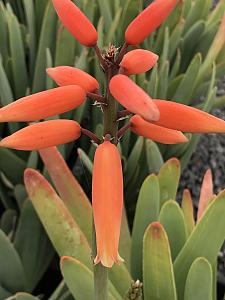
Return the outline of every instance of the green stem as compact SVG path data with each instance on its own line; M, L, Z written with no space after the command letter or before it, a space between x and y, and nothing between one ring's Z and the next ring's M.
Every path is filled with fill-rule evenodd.
M112 68L109 73L107 75L107 85L105 101L107 104L108 105L103 108L104 110L104 128L103 132L105 136L105 134L110 134L112 138L112 143L117 144L118 136L118 121L117 123L118 108L117 103L110 93L109 88L109 83L113 75L118 72L118 70L114 70L113 72Z
M105 267L100 263L96 265L94 265L94 289L95 293L94 298L96 300L108 300L108 271L106 267ZM93 221L92 234L93 234L92 239L92 252L93 258L95 258L97 253L96 240L96 236L94 223Z

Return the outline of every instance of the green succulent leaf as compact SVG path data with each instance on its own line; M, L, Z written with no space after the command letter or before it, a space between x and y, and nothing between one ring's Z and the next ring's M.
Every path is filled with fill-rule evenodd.
M142 261L143 243L143 239L144 233L147 227L150 223L155 221L158 219L159 209L159 195L160 197L159 188L159 183L158 179L156 175L149 175L144 181L140 190L138 199L136 207L135 216L133 225L132 236L131 261L131 268L132 274L135 279L140 279L141 281L142 275Z
M173 97L173 100L187 105L190 104L191 97L192 97L195 86L196 78L201 65L201 54L197 53L194 57L189 66L185 74L176 91Z
M73 66L75 58L74 57L76 44L76 40L74 38L71 34L66 28L61 25L60 25L58 29L56 44L55 63L54 65L57 66L63 65L68 66Z
M39 42L35 67L33 83L33 92L38 92L45 89L45 70L47 66L46 57L46 50L47 48L51 49L55 35L56 25L57 20L56 13L51 2L52 1L49 1L46 6L45 12L43 18Z
M0 163L0 169L7 177L13 184L22 183L23 173L26 167L25 162L20 158L12 151L7 149L1 148L0 149L0 158L1 156ZM15 170L15 165L16 167L16 173Z
M1 264L0 273L0 281L3 288L6 289L11 292L15 292L19 290L25 290L26 288L26 281L23 267L20 259L19 256L8 237L6 236L2 230L0 230L0 246L1 244L0 253L0 266Z
M172 300L177 300L174 278L172 262L170 253L170 249L168 239L165 231L160 223L156 222L150 225L147 229L144 236L143 257L143 274L144 298L150 300L166 300L164 299Z
M17 293L11 297L6 300L39 300L39 298L27 293L22 292L18 292L20 293Z
M159 221L163 226L166 231L169 241L171 252L172 260L174 261L177 256L185 243L186 239L186 230L183 213L181 209L178 204L173 200L168 200L162 207L159 216Z
M19 23L15 15L14 16L9 9L8 16L8 22L9 38L9 42L10 52L12 60L12 69L13 79L15 91L15 98L19 98L25 95L27 87L28 87L28 78L25 60L25 54L24 45L22 40L22 36L20 28Z
M195 226L194 213L193 205L191 196L189 190L185 190L183 194L182 201L181 205L184 217L184 219L186 227L187 237L191 234Z
M223 190L211 203L206 210L204 214L198 223L176 259L174 263L174 268L177 290L179 299L183 299L185 284L187 277L188 272L191 266L195 259L199 257L203 257L207 259L212 266L216 262L217 255L224 240L225 236L225 219L223 218L225 206L225 193Z
M0 227L4 232L7 235L11 235L14 229L17 218L18 217L17 214L16 210L10 209L6 209L1 216L0 223Z
M164 162L163 159L162 155L156 143L150 140L146 140L145 143L146 151L146 155L148 167L149 172L152 173L158 173Z
M198 257L192 264L188 273L188 274L185 287L184 300L212 300L212 268L209 262L205 258L201 257Z
M73 218L63 202L43 176L35 170L27 169L25 175L25 185L29 196L39 216L46 231L56 250L60 256L67 255L72 256L78 259L91 269L92 265L90 254L90 247L86 238Z
M180 176L180 165L179 161L175 158L171 158L166 162L162 166L158 175L159 182L160 188L160 204L161 206L167 201L171 199L176 199L176 195Z
M139 136L127 160L127 163L125 173L126 174L125 179L125 185L127 185L129 181L130 180L131 180L135 173L138 162L140 160L144 145L144 138Z
M27 280L27 286L29 291L32 291L43 275L52 259L54 254L54 251L50 242L46 235L46 234L32 205L30 201L26 201L23 206L17 229L15 235L14 246L18 253L22 262Z
M91 244L92 234L92 212L91 205L85 193L79 183L73 175L69 169L65 161L62 156L59 152L56 147L49 148L40 150L39 152L47 170L61 198L76 222L82 231L85 235L90 245Z

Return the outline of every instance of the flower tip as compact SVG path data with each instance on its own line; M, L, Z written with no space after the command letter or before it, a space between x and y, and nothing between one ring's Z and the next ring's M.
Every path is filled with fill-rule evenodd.
M46 68L46 72L50 77L50 74L54 73L54 68Z
M9 143L7 138L8 137L4 138L0 141L0 147L6 148L9 147Z
M60 259L60 265L61 265L65 262L71 260L71 257L69 256L62 256Z
M94 260L94 264L97 265L99 263L100 263L105 267L110 268L115 264L113 263L120 264L124 262L124 260L117 252L117 256L116 257L112 257L107 255L106 254L101 257L98 255L96 256Z

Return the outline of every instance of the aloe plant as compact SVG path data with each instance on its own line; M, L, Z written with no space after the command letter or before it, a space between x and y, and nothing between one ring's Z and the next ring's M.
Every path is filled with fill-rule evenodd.
M172 158L164 164L157 175L153 174L146 178L142 185L138 200L132 232L122 227L124 233L123 238L127 243L120 243L120 252L125 259L125 264L113 267L109 273L109 299L132 299L131 295L135 295L136 299L166 299L205 299L216 300L216 272L213 271L216 265L217 255L225 237L223 217L225 206L225 196L223 191L213 198L209 195L200 201L200 207L203 203L207 204L201 216L195 221L190 193L186 190L183 197L181 209L175 200L179 177L176 170L180 168L179 160ZM66 190L62 190L62 182L69 182L72 195L78 195L73 199L79 201L80 210L88 204L85 194L80 194L81 188L66 165L62 165L62 156L53 149L45 154L45 158L57 153L46 166L53 182L61 197L59 198L44 177L36 172L28 187L33 190L31 200L56 250L61 256L61 270L65 281L59 287L50 299L63 299L68 297L68 291L65 287L65 282L75 299L93 299L93 270L90 258L90 241L87 233L81 232L82 223L91 218L87 209L83 210L82 217L75 212L76 201L68 202L68 195ZM202 184L202 194L206 191L210 182ZM160 207L160 195L164 195L164 204ZM61 166L57 171L54 167L55 163ZM131 254L130 258L124 255L128 250ZM122 226L127 226L125 221ZM63 233L64 228L68 230Z
M131 253L126 247L130 242L125 214L123 222L124 245L121 250L123 257L127 258L127 265L113 268L109 275L109 299L119 299L123 296L142 298L141 285L138 281L133 284L131 279L143 278L145 299L154 297L158 290L158 280L155 287L148 288L146 282L155 277L154 270L151 266L161 264L156 258L148 257L147 245L153 245L153 250L162 247L165 260L165 274L170 283L164 291L173 299L181 299L191 297L198 275L203 268L205 272L204 280L210 284L206 294L209 299L215 299L215 291L212 283L215 279L211 269L215 267L216 256L223 239L223 229L215 244L207 253L200 251L197 240L206 235L205 227L211 232L213 226L219 209L214 205L209 206L208 220L199 222L194 230L189 201L183 212L174 201L168 199L175 199L179 175L179 164L175 160L168 169L165 164L157 177L151 177L158 182L153 194L158 193L158 203L148 204L156 209L151 217L153 221L159 220L161 224L154 223L147 229L144 239L144 266L142 272L142 255L134 252L142 247L142 238L147 224L142 224L136 246L132 246ZM217 8L213 12L209 12L210 2L204 3L204 11L200 9L202 5L186 1L178 5L174 13L155 35L145 41L144 46L153 50L160 55L159 63L150 74L138 74L134 79L154 97L169 98L174 101L194 105L192 98L201 95L206 95L202 110L209 111L212 107L216 92L215 85L224 68L223 55L224 38L223 40L224 21L219 25L223 4L219 3ZM5 41L9 38L9 50L6 46L1 52L2 58L0 68L2 83L0 90L2 104L9 104L12 100L30 93L54 87L52 81L46 78L44 74L45 68L60 64L74 65L74 55L76 67L86 67L101 83L102 77L99 67L94 59L90 55L90 64L86 65L86 60L89 50L83 51L71 38L67 31L58 24L59 30L55 31L57 19L51 3L31 2L24 1L17 4L8 2L6 9L1 2L1 9L3 28L0 37ZM76 209L70 201L65 205L41 175L30 173L40 185L40 191L34 191L31 197L35 207L57 252L62 256L61 269L71 293L79 299L93 295L91 260L87 255L90 251L90 217L85 216L89 224L83 224L75 214ZM137 140L128 131L119 145L125 169L125 183L127 200L133 194L131 186L136 190L149 170L159 172L164 159L175 155L181 158L182 168L187 163L199 137L192 135L190 145L168 147L158 146L153 142L144 140L141 136ZM24 192L21 181L24 168L40 166L36 152L21 154L1 149L4 158L0 167L4 175L1 182L3 203L7 209L3 221L6 234L10 233L16 213L14 209L18 206L22 210L26 206L23 202ZM100 45L106 35L108 42L116 37L118 42L122 39L121 32L116 32L119 22L126 28L128 16L135 14L135 9L126 2L122 10L119 3L104 4L99 1L99 11L93 6L82 3L90 19L94 20L99 13L103 15L98 24ZM26 253L22 243L13 239L16 253L8 242L6 249L15 256L11 262L17 261L19 281L18 286L4 281L2 290L4 297L19 290L32 291L52 258L41 264L37 277L32 278L33 269L29 267ZM210 31L212 45L199 52L198 43L193 43L189 50L190 40L195 35L202 36L203 41L208 32L203 30L213 23L214 32ZM135 92L139 91L136 85L132 85L123 75L117 75L118 81L111 84L111 92L116 99L125 106L129 105L117 93L119 81L124 80L123 86ZM91 173L94 146L81 141L81 147L85 150L79 150L80 157ZM89 105L85 103L75 113L71 112L64 113L63 117L75 119L82 122ZM91 116L90 128L97 128L101 137L103 128L99 125L100 113L95 111ZM3 136L19 129L21 125L8 123L6 128L1 127ZM87 294L79 293L76 286L70 283L78 279L87 286ZM132 117L133 132L146 136L140 129L139 120ZM64 157L68 159L72 148L62 146L60 150ZM16 205L4 190L14 190L18 201ZM19 166L18 174L12 173L14 162ZM17 294L16 299L33 297L26 294ZM36 50L35 31L39 37L40 44ZM35 25L33 10L36 4L37 22ZM82 199L90 214L89 201ZM46 208L51 216L51 225L46 216ZM29 60L25 61L25 49L29 49L28 53ZM169 215L173 216L177 223L171 224ZM42 204L40 197L51 200ZM160 237L159 245L155 244L155 237ZM181 278L176 274L180 272L181 264L183 269ZM61 45L68 41L70 46L65 48ZM59 187L59 193L64 194L65 189ZM194 242L188 244L188 234ZM188 216L191 221L186 226L185 222ZM187 249L192 249L196 250L190 255ZM63 241L59 240L60 235L66 236ZM139 162L147 161L143 168ZM175 25L174 14L179 21ZM225 195L222 194L217 197L222 200ZM68 297L67 289L62 297ZM174 231L179 238L173 239ZM54 224L60 225L56 232ZM23 230L19 222L18 231ZM29 210L27 218L33 215ZM143 215L144 208L139 205ZM133 262L129 265L129 256ZM186 265L182 265L184 256ZM145 267L150 264L147 273ZM219 106L223 99L218 99ZM3 241L8 240L3 234ZM171 266L174 261L174 272ZM77 272L82 276L77 278ZM177 56L174 51L178 48ZM21 214L20 222L24 219ZM66 50L69 55L64 56ZM198 297L205 297L204 293ZM224 203L219 199L218 203ZM125 124L124 129L129 127ZM19 69L22 74L18 74ZM132 111L132 107L127 108Z

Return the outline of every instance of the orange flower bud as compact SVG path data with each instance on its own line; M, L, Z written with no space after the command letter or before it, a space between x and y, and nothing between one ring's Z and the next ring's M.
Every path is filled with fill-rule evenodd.
M81 128L79 124L75 121L69 120L52 120L43 122L33 124L22 129L5 138L0 141L0 147L11 148L19 150L36 150L66 143L73 141L79 138L81 134Z
M59 114L73 109L77 107L83 103L85 99L86 94L83 88L73 85L75 86L69 86L61 87L41 92L28 96L19 99L0 109L0 122L20 121L24 122L29 121L34 121Z
M46 70L48 75L60 86L75 85L81 86L86 92L92 92L98 89L99 89L99 84L96 79L87 73L79 69L68 66L60 66L53 68L49 68Z
M109 86L110 91L114 98L122 105L131 112L138 114L148 121L153 121L151 120L157 121L159 118L159 112L156 106L150 97L137 85L130 79L127 76L119 74L114 76L111 80Z
M129 75L142 73L147 71L151 69L156 63L158 59L158 55L157 55L150 51L140 49L136 49L131 51L124 55L124 56L120 64L120 66L124 68L125 70L126 75Z
M130 121L131 125L131 130L136 134L160 143L167 144L175 144L179 143L188 142L188 140L185 135L182 134L182 132L175 130L162 127L152 124L146 121L141 117L137 115L136 115L132 117L131 117Z
M62 23L69 31L81 44L89 47L93 46L97 43L98 35L96 30L92 23L89 20L71 0L52 0L55 9Z
M168 16L172 11L177 4L177 0L156 0L150 5L133 20L129 25L126 30L125 35L125 39L128 45L136 45L140 43L154 31L155 31Z
M122 261L122 260L118 253L118 249L123 203L123 179L120 155L116 146L107 141L97 147L94 159L94 163L92 185L92 202L97 244L97 255L94 261L96 264L100 262L106 267L112 267L113 263Z
M205 112L192 107L170 101L156 99L154 102L157 106L160 112L160 119L153 124L185 132L202 133L225 133L225 121L215 117Z

